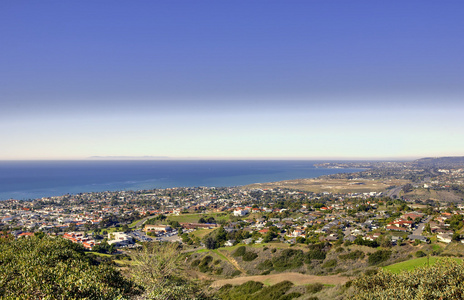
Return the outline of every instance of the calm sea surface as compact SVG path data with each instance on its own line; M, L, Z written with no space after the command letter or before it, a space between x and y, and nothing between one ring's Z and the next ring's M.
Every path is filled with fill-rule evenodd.
M170 161L157 161L153 160L145 161L132 160L128 161L101 161L88 160L84 161L0 161L0 200L13 199L31 199L43 197L87 192L151 189L156 188L183 187L196 187L201 186L212 187L239 186L253 183L317 177L323 175L345 172L355 172L360 170L354 169L333 169L315 168L314 164L319 161Z

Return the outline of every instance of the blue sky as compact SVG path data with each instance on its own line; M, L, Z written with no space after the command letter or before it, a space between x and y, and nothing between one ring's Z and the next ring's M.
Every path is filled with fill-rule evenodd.
M409 158L429 156L464 155L464 121L464 37L464 3L457 1L113 1L3 1L0 6L0 159L80 159L92 156L166 156L174 158Z

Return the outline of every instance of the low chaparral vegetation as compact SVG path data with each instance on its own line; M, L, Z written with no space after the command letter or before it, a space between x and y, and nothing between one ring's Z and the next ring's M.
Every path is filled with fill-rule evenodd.
M406 271L399 273L394 273L384 270L380 270L377 274L370 276L364 276L358 279L353 282L354 290L353 295L348 299L357 300L380 299L408 299L412 300L427 299L455 300L464 298L464 263L449 259L442 259L432 266L416 268L412 271Z
M142 288L131 281L123 277L120 272L110 265L100 263L86 254L81 246L60 238L38 237L33 237L14 240L4 240L0 242L0 299L54 299L58 298L63 299L116 299L124 297L134 296L142 292Z

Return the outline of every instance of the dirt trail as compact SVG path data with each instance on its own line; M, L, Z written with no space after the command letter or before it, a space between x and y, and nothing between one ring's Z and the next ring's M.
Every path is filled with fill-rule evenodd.
M246 282L251 280L273 285L282 281L287 280L291 281L296 285L301 285L314 283L331 284L331 285L342 284L348 281L350 278L336 275L324 276L308 275L297 273L282 273L280 274L263 275L251 276L239 277L231 279L218 280L212 283L211 287L220 287L226 284L238 285Z
M221 251L220 253L225 256L230 263L238 270L245 274L247 273L246 270L241 267L238 263L229 253L225 251L223 252Z

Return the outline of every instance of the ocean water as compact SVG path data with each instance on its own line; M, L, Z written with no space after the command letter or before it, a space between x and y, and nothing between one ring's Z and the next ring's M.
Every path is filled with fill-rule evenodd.
M147 189L177 187L197 187L201 186L212 187L237 186L261 182L267 182L305 178L313 178L324 175L344 172L355 172L360 170L354 169L329 169L313 167L317 161L197 161L150 160L142 161L138 160L122 161L108 160L104 161L86 160L84 161L0 161L0 200L13 199L19 200L88 192Z

